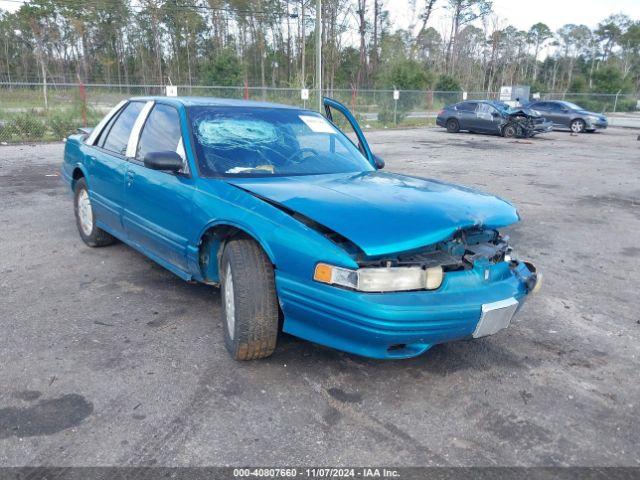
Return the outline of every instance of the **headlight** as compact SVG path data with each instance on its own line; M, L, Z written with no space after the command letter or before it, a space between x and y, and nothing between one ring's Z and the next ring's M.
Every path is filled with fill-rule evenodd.
M396 267L362 268L354 270L334 266L323 263L318 263L314 272L314 280L328 284L338 285L365 292L382 292L424 290L436 290L442 283L444 274L441 267L433 267L425 269L418 267Z

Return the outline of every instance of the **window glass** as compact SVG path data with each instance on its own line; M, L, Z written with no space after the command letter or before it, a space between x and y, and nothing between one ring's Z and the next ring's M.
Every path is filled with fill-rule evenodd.
M490 115L495 112L497 112L497 111L494 107L490 105L485 103L480 103L482 104L478 104L478 106L477 113L481 113Z
M102 146L105 149L125 156L128 141L133 126L137 117L144 106L144 102L130 102L117 117L112 125Z
M143 161L145 156L150 152L171 151L179 153L184 158L184 149L182 146L179 115L177 110L171 106L160 104L156 104L147 118L141 133L137 149L136 159Z
M338 127L349 139L358 149L363 155L366 155L364 148L360 143L357 135L351 123L347 117L340 111L334 108L329 108L332 123Z
M554 112L561 112L562 110L562 105L558 103L552 102L550 102L549 105L548 109Z
M582 107L579 106L573 103L565 101L562 101L560 105L571 110L582 110Z
M373 167L344 134L318 113L304 110L281 108L270 109L250 107L190 107L189 113L195 144L195 149L200 172L204 176L264 176L321 174L372 171Z
M108 122L103 127L96 138L93 144L94 145L102 147L104 143L108 133L116 119L117 119L120 113L124 109L126 105L123 105L116 113L112 115Z
M455 108L460 111L474 112L476 108L477 104L476 102L465 102L458 104L459 105Z
M102 130L97 140L96 145L103 147L106 140L107 136L113 125L118 118L123 109L126 108L126 104L120 111L111 117L111 118Z

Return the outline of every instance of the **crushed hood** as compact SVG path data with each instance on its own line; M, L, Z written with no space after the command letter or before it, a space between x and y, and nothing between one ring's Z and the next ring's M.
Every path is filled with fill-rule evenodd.
M463 187L437 181L378 171L371 172L304 176L239 178L226 179L229 183L305 216L345 237L362 249L367 256L377 256L409 251L445 240L458 230L476 226L498 228L517 222L519 217L515 208L507 202L494 196Z
M524 107L521 107L517 108L511 108L507 111L505 113L510 116L515 115L522 115L535 118L539 118L543 116L542 115L536 111L532 109Z

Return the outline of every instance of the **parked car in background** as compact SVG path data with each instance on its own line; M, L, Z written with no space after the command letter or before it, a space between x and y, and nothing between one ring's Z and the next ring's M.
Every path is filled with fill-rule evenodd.
M485 133L501 135L507 137L531 137L537 134L552 131L552 123L537 112L526 108L512 108L503 102L486 100L466 101L445 107L438 115L436 119L436 124L447 129L451 134L464 130L474 133Z
M147 97L122 102L93 129L67 138L61 172L74 194L74 207L79 235L88 246L101 247L120 239L185 280L220 285L225 346L233 358L243 360L266 357L275 350L279 329L307 340L360 355L379 358L400 358L417 356L434 345L453 340L482 337L506 328L529 294L537 289L540 280L533 265L516 259L501 229L521 219L513 205L492 195L435 180L382 172L384 162L373 154L354 116L340 103L325 98L325 115L289 106L227 99ZM352 142L336 125L348 125L356 139Z
M591 132L597 129L606 129L608 125L608 118L602 114L591 112L573 103L565 101L546 100L544 101L536 101L528 104L527 107L540 112L546 118L552 121L555 128L569 129L574 133L581 133L587 131Z

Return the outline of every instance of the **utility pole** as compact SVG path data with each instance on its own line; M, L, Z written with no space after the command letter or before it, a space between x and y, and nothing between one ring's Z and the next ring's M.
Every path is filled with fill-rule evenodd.
M322 33L321 8L321 0L316 0L316 71L316 79L318 95L318 109L321 114L323 111L322 88L322 53L321 49Z
M302 34L301 57L301 71L302 83L301 87L306 89L306 75L305 71L306 57L305 53L306 47L306 40L305 17L305 0L301 0L301 30Z

